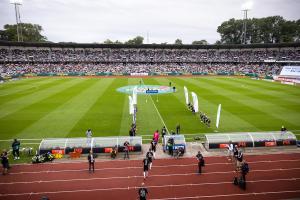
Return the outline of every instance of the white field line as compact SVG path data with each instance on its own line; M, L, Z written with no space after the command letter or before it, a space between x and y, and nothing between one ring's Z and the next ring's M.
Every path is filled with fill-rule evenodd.
M155 104L153 100L151 95L149 93L149 96L158 114L161 120L167 131L168 134L169 132L169 131L162 117ZM143 83L143 85L145 85L144 81L142 80L144 79L141 79Z
M1 196L17 196L32 195L51 194L69 193L86 192L104 191L123 190L135 190L139 188L141 186L131 186L133 187L127 186L129 187L109 188L104 188L75 190L70 190L42 192L19 193L1 194L0 195ZM232 184L232 181L228 182L211 182L195 184L187 184L161 185L157 185L147 186L147 188L157 188L176 187L189 187L194 186L194 187L206 185L215 185ZM264 180L246 181L249 183L271 182L286 181L295 181L300 180L300 178L292 178L287 179L270 179ZM253 193L248 193L251 194L255 194ZM299 190L294 190L297 191Z
M70 169L68 170L52 170L34 171L15 172L11 172L10 175L29 174L49 173L58 173L69 172L73 172L88 171L85 169ZM154 165L151 167L156 168L165 168L184 167L196 166L199 164L187 164L183 165ZM142 169L142 167L136 166L129 166L131 167L127 167L109 168L105 168L95 169L96 171L115 170L134 169ZM250 164L261 163L268 163L287 162L300 162L300 160L298 159L296 160L277 160L273 161L267 160L269 161L264 161L246 162ZM224 163L207 163L206 166L221 165L232 165L232 163L226 163L228 162Z
M24 184L46 183L59 182L64 182L83 181L102 180L121 179L126 179L143 178L143 176L140 176L137 175L133 176L127 176L111 177L107 177L89 178L85 178L69 179L65 179L47 180L43 181L43 180L30 181L10 182L6 182L0 183L0 185L5 185ZM153 177L166 177L185 176L193 176L199 174L197 173L181 173L179 174L155 174L150 176ZM279 168L277 169L255 170L250 171L253 172L265 172L284 171L289 171L300 170L300 168L293 168L283 169ZM205 172L201 174L206 175L223 174L227 174L236 173L235 171L227 171L223 172Z
M231 194L217 195L196 196L180 197L169 198L151 199L152 200L174 200L189 199L193 199L210 198L226 197L243 196L252 196L262 195L275 194L292 193L296 193L300 192L300 190L295 190L293 191L285 191L267 192L262 192L244 193Z

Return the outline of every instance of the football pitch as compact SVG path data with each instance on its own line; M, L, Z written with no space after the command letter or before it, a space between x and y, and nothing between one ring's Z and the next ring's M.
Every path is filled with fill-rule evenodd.
M181 134L194 134L224 132L232 132L279 131L282 125L295 133L299 133L300 127L300 91L299 87L264 81L245 78L227 77L160 77L138 78L62 78L54 77L52 78L27 78L15 81L11 81L0 85L0 140L16 138L25 139L63 137L85 137L85 131L90 128L95 136L128 136L129 129L133 119L129 113L129 103L128 94L117 91L118 88L130 85L148 85L169 86L170 81L176 88L176 92L149 95L143 94L138 94L137 105L138 109L137 116L137 135L152 135L156 129L160 130L165 125L169 131L174 130L178 123L181 127ZM199 114L193 114L187 109L183 89L185 85L190 92L195 92L198 96L200 111L205 113L212 121L211 128L200 122ZM221 118L219 128L215 127L218 104L222 104Z

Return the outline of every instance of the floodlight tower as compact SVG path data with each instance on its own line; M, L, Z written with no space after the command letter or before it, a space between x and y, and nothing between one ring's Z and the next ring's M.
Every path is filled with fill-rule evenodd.
M242 36L243 36L242 40L242 44L246 44L247 40L247 34L246 36L247 30L247 16L249 9L245 9L241 11L243 11L243 17L244 15L243 20L243 31Z
M246 44L247 42L247 19L248 11L252 9L253 5L253 1L251 0L249 0L243 4L242 5L242 9L244 17L243 18L243 28L242 41L241 39L242 44Z
M16 22L17 26L17 34L18 42L23 41L22 32L21 22L20 15L19 6L22 5L22 0L10 0L10 3L14 5L15 9Z

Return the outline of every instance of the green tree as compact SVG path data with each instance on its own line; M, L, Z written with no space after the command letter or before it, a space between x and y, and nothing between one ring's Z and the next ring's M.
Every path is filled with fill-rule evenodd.
M241 20L236 20L233 18L228 21L223 22L217 29L217 32L220 33L221 37L221 43L238 44L242 43L241 42L242 37L242 33L243 21Z
M122 44L122 42L118 40L114 41L116 42L111 41L113 40L107 39L102 43L107 44Z
M289 21L280 16L269 16L271 17L247 19L247 27L246 40L252 43L273 43L288 42L292 42L299 41L300 35L300 20L294 21ZM221 36L221 42L223 43L236 44L240 43L243 35L242 29L243 25L243 20L230 19L230 20L224 22L219 26L217 30Z
M102 43L107 44L113 44L114 42L109 39L107 39Z
M18 32L22 33L22 40L25 42L43 42L47 41L47 38L45 36L41 35L42 30L43 32L42 26L41 26L37 24L24 23L20 23L19 26L20 31ZM1 40L12 41L18 41L17 30L17 25L15 24L11 25L7 24L5 25L4 26L4 30L1 30L0 32L0 36Z
M135 45L139 45L143 44L143 42L144 38L140 36L138 36L134 38L129 40L126 42L124 43L126 44Z
M174 44L177 45L182 45L183 44L181 39L176 39Z
M193 40L192 45L208 45L209 43L205 40L201 40L199 41L194 41Z

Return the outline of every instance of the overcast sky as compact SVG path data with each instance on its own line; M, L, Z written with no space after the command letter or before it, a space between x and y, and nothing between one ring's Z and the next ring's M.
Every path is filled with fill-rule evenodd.
M221 38L216 30L221 23L231 18L243 18L241 10L242 6L248 0L23 0L23 4L20 8L22 22L40 24L44 30L42 34L46 36L49 40L55 42L68 41L83 43L102 42L107 39L125 41L139 35L145 38L144 43L147 43L147 31L149 34L149 43L158 43L167 42L171 45L178 38L182 39L183 43L187 44L197 40L206 39L209 43L213 43ZM276 15L280 15L289 20L293 20L300 19L300 0L253 0L253 6L248 15L251 18L257 18ZM11 24L15 23L15 19L14 6L10 4L10 0L0 0L0 28L2 29L4 24Z

